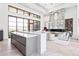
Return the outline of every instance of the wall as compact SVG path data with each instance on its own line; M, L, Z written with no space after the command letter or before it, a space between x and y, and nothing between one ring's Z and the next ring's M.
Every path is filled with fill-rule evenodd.
M4 39L7 39L8 37L8 8L7 4L4 4L0 3L0 29L3 29L4 34L3 32L4 36Z
M79 36L79 4L77 4L77 32Z
M77 3L77 37L79 40L79 3Z
M49 28L48 21L49 23L49 15L45 15L43 16L44 18L44 26L48 28Z

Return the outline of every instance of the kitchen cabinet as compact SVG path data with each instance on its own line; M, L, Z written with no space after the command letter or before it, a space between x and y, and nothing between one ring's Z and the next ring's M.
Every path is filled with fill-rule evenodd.
M4 40L3 39L3 30L0 30L0 41Z

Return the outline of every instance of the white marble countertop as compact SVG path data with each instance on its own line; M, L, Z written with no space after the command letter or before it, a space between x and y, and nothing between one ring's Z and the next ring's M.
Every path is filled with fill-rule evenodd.
M34 33L41 34L50 33L47 31L36 31L30 32L24 31L24 33Z
M30 38L36 36L38 35L33 34L35 35L27 33L15 32L11 32L14 34L19 35L23 37Z

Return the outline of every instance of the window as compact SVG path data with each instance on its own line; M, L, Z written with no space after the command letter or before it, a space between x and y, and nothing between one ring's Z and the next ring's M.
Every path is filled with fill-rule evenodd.
M12 6L9 5L8 8L9 13L10 12L17 13L18 14L27 16L39 19L42 17L38 15L25 10Z
M17 13L17 8L15 8L10 6L8 7L10 12Z
M33 20L30 20L30 31L33 31Z
M34 17L34 14L30 13L30 17Z
M34 19L34 24L33 28L34 26L33 30L35 31L40 30L40 22L35 20Z
M16 31L16 17L13 17L9 16L9 37L12 35L10 33L14 31Z
M18 9L18 14L23 15L23 10Z
M40 19L41 18L38 14L37 18Z
M36 18L36 16L37 15L33 14L33 17Z
M28 31L28 19L24 19L24 31Z
M29 12L26 12L25 10L24 14L25 16L29 16Z
M17 31L23 31L23 19L21 18L17 18Z
M9 16L9 28L8 26L9 30L9 37L11 37L11 32L17 31L21 32L26 31L35 31L40 30L40 21L32 20L20 18L19 17Z

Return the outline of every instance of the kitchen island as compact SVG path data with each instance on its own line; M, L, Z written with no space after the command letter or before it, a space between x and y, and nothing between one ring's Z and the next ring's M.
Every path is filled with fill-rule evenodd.
M39 51L39 46L38 42L39 40L39 36L34 34L26 33L16 32L12 32L11 35L11 43L25 56L39 55L40 54Z

